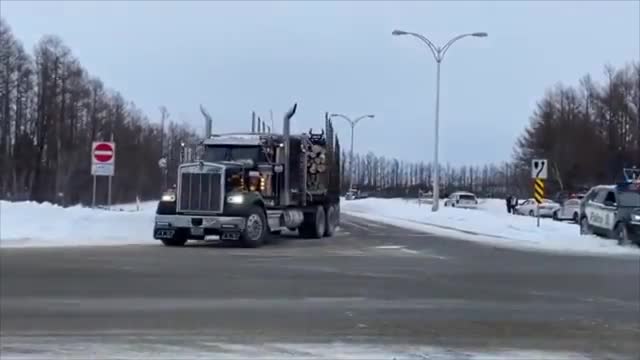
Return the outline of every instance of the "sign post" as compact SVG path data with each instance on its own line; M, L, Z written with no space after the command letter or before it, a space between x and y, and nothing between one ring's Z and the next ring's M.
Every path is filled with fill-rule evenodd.
M547 179L548 174L547 167L548 169L547 159L533 159L531 167L531 176L534 181L534 198L537 204L536 208L537 212L537 227L541 226L540 225L540 205L543 201L544 197L544 180Z
M115 142L104 142L98 141L92 143L91 160L92 160L91 167L91 173L94 177L93 182L93 188L92 207L95 207L96 197L96 176L109 176L108 189L108 205L110 208L111 202L111 181L114 174L115 166Z

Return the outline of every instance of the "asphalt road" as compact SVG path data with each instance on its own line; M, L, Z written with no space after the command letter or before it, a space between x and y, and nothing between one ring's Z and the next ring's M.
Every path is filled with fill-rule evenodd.
M0 359L28 359L62 357L129 357L180 358L199 355L205 358L251 357L296 358L349 355L367 358L470 359L477 353L504 355L505 349L533 350L545 353L524 352L521 358L566 357L601 359L640 359L640 259L632 258L566 256L508 250L396 228L343 215L343 224L335 237L311 241L288 236L260 249L247 249L201 243L183 248L166 248L151 240L149 245L69 248L0 249Z

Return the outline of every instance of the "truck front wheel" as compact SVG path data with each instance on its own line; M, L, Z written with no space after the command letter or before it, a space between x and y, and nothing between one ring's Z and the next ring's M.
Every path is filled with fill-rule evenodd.
M256 206L249 209L249 214L246 218L245 227L241 234L241 240L244 246L253 248L261 246L265 241L268 231L266 219L264 211Z
M299 232L302 237L307 238L321 238L325 234L326 224L325 214L324 207L319 205L314 207L314 212L305 213L303 222L299 228Z

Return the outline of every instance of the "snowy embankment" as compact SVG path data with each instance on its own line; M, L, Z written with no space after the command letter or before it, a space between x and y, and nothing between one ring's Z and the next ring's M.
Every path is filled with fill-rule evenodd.
M420 205L414 200L370 198L352 201L342 201L341 212L367 219L453 238L484 243L489 245L527 250L580 254L635 255L640 255L640 248L619 246L615 240L580 235L578 226L574 224L554 221L550 219L541 219L540 227L536 227L536 218L507 214L504 200L492 199L481 200L478 210L441 207L438 212L432 213L430 205Z
M152 233L156 201L145 202L138 204L112 205L112 210L94 209L77 206L65 208L48 203L22 202L14 202L0 201L0 247L35 247L68 246L122 245L135 244L146 244L153 243Z

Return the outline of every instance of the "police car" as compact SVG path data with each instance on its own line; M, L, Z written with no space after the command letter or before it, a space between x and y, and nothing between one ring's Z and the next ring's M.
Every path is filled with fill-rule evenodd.
M621 244L625 245L633 242L640 245L640 180L634 180L615 185L602 185L592 188L585 196L580 206L580 234L596 234L615 239Z

